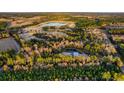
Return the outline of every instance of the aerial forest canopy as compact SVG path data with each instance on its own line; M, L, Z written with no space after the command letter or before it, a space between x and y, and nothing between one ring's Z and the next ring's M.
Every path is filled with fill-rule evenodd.
M124 28L118 29L118 25L111 24L110 20L116 21L119 24L119 23L110 16L104 17L95 16L89 15L91 16L86 16L74 14L70 14L66 15L62 13L63 14L54 14L48 13L41 15L42 14L37 15L33 14L18 14L8 15L8 21L0 22L0 32L1 30L0 37L0 80L61 80L66 80L70 81L74 80L81 80L79 81L86 80L124 80L124 60L123 62L124 54ZM106 27L113 27L114 25L116 29L106 29ZM121 24L123 28L123 23Z
M0 31L2 31L6 29L7 25L7 23L5 22L0 22Z
M101 26L102 22L98 19L79 19L76 23L76 28L79 29L85 29L89 27L92 27Z

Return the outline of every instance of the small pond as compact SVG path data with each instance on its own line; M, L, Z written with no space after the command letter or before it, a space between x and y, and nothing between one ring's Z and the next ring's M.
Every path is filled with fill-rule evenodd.
M87 56L84 52L80 52L75 49L67 49L63 52L62 53L63 55L70 56Z
M62 52L63 55L66 55L69 56L67 55L72 56L79 56L81 54L79 52L73 51L69 51L67 52Z

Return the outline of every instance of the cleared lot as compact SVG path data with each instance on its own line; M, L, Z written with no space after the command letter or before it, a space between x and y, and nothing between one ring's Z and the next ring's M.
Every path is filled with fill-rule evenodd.
M20 47L19 46L17 42L12 38L10 37L11 38L0 39L0 51L6 51L10 49L14 49L14 50L18 51Z

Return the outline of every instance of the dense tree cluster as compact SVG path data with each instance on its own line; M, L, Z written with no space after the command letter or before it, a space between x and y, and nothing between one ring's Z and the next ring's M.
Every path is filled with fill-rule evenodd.
M0 72L0 80L44 80L46 81L51 80L55 81L53 80L60 80L69 81L67 80L73 81L71 80L76 81L74 80L78 81L87 80L85 81L90 80L123 80L124 78L124 76L118 73L120 72L119 68L118 68L114 65L106 65L106 63L101 64L103 65L95 66L91 66L81 67L79 66L75 68L76 67L59 67L55 65L57 64L54 64L54 67L48 68L44 68L34 69L30 71L18 71L14 72L16 71L9 72L11 71L7 72Z
M0 22L0 31L2 31L6 30L7 24L7 22Z

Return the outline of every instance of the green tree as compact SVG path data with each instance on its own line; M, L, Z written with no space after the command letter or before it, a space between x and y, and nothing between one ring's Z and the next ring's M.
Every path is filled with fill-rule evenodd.
M108 80L112 77L111 76L110 72L104 72L102 76L103 79Z

